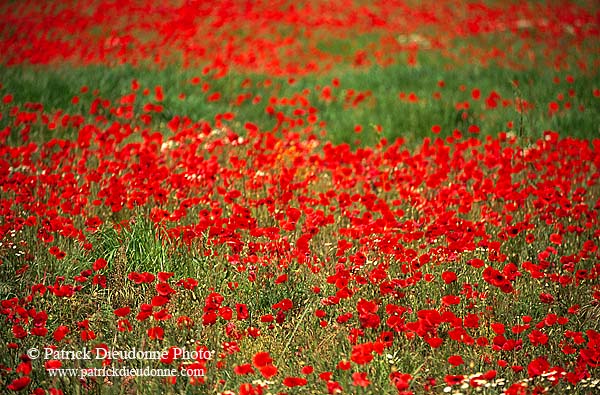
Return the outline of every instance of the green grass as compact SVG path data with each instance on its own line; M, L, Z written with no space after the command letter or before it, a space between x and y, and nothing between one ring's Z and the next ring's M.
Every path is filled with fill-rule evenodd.
M484 135L494 135L502 131L511 131L507 124L512 122L514 132L533 138L539 137L545 129L580 138L592 138L598 135L600 122L599 99L592 95L592 89L598 88L597 76L574 72L575 81L570 84L565 81L565 73L556 73L548 69L514 71L494 66L461 65L445 71L443 59L433 56L420 58L417 66L396 65L385 68L374 67L366 71L343 66L329 74L302 77L290 84L287 79L232 72L223 78L213 79L197 70L180 70L174 66L163 70L140 70L127 66L111 68L90 67L80 68L61 67L55 68L16 67L0 69L1 92L14 94L15 103L34 102L43 103L47 111L62 109L69 112L86 114L92 98L91 93L79 94L80 87L87 86L91 91L98 89L99 96L113 101L131 92L131 81L137 78L141 87L150 89L150 95L145 99L139 91L137 106L139 111L143 103L153 101L154 86L162 86L165 94L164 109L156 126L166 133L164 123L176 115L212 122L216 115L232 111L237 118L230 126L238 133L243 134L243 122L254 122L266 131L275 126L276 120L264 111L270 97L291 98L304 92L312 107L318 110L319 121L325 121L326 138L336 143L344 142L362 145L374 145L382 136L390 139L403 138L409 143L416 144L431 133L431 126L441 126L441 136L449 136L455 128L465 133L471 124L477 124ZM525 100L534 107L521 115L512 104L504 108L500 99L496 109L486 109L485 99L493 90L507 101ZM561 93L571 104L572 110L562 110L554 116L548 115L548 106ZM329 102L322 99L317 87L331 86L332 78L339 78L340 88L332 87L333 101ZM357 92L370 92L368 97L356 106L344 99L351 90ZM419 99L416 103L399 100L400 92L416 94ZM207 96L213 92L221 92L221 100L209 103ZM295 107L276 106L276 110L290 116ZM239 94L250 94L251 98L236 106L235 102ZM471 102L468 111L455 109L455 103ZM475 101L471 96L472 89L479 89L482 97ZM203 79L198 86L189 82L197 75ZM203 93L201 87L204 82L211 84L208 93ZM82 96L78 105L71 104L72 96ZM241 88L242 82L249 77L252 86ZM254 96L261 96L261 103L251 104ZM355 125L362 126L362 134L354 133ZM432 97L435 91L442 95L438 101ZM269 87L262 84L267 78L273 82ZM377 124L382 128L382 134L375 132ZM552 81L555 77L562 79L558 85ZM183 100L178 97L181 92L187 96ZM438 86L438 81L444 81L444 88ZM575 96L569 98L569 88Z

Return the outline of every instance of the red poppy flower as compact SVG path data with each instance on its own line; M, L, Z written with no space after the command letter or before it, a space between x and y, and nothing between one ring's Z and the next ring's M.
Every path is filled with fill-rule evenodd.
M305 378L299 377L286 377L283 381L283 385L287 386L288 387L292 387L305 386L308 382Z
M10 384L8 384L6 388L12 391L20 391L26 388L31 382L31 378L27 376L23 376L13 380Z
M285 311L289 310L293 307L293 303L289 298L285 298L280 301L272 306L273 309L280 309L281 311Z
M548 293L545 293L543 292L539 294L539 298L542 303L549 304L553 304L555 300L554 296Z
M268 380L274 376L278 373L278 369L275 366L271 365L265 365L267 366L262 366L258 368L260 373L264 378Z
M492 322L491 327L495 334L501 335L505 333L505 328L504 324L500 323L493 323Z
M248 318L249 317L249 313L246 305L244 304L236 304L236 309L237 319L240 320L244 320Z
M239 388L238 395L253 395L260 394L261 388L258 384L256 388L251 384L249 383L242 383Z
M341 323L339 324L344 323L351 319L353 315L352 313L347 313L341 315L336 318L336 322Z
M452 305L456 305L460 303L460 297L455 295L445 295L441 300L444 305L448 306Z
M136 284L140 284L144 282L144 277L140 274L136 272L132 272L128 274L128 279L136 283Z
M202 322L204 326L207 326L212 325L216 323L218 317L215 311L207 311L209 312L205 312L202 316Z
M337 365L337 368L341 370L349 370L351 367L351 363L350 361L342 360L344 361L340 361Z
M527 369L529 377L533 377L538 376L547 371L550 367L550 365L546 359L542 357L539 357L530 362Z
M21 374L26 375L30 375L32 370L32 368L31 361L24 361L20 363L15 370L15 372Z
M396 387L398 391L403 391L409 388L412 377L410 374L404 374L400 372L394 372L390 374L390 379L395 387Z
M60 360L49 360L44 363L44 366L47 371L48 370L58 369L62 367L62 361Z
M69 332L69 328L63 325L62 325L58 327L57 327L53 334L53 337L55 341L60 342Z
M449 363L454 366L458 366L464 363L464 362L463 358L459 355L454 355L450 357L449 356L448 361Z
M239 365L234 367L234 373L238 375L245 375L254 373L254 370L250 364L245 364L243 365Z
M373 360L373 354L372 356L373 347L372 343L366 343L353 346L351 356L352 361L358 364L367 364Z
M536 346L543 345L547 344L549 339L548 335L536 329L531 332L528 336L529 339L533 346Z
M253 360L253 365L258 368L266 366L271 364L272 362L272 358L271 358L269 353L267 352L259 352L254 355Z
M367 373L359 372L355 372L352 374L353 384L354 386L367 387L370 383L370 382L367 378Z
M149 338L156 340L163 340L164 338L164 329L160 327L152 327L148 329L147 334Z
M463 324L465 328L478 328L479 326L479 316L475 314L467 314L464 319L464 324Z
M153 318L158 321L164 321L169 319L172 317L170 313L165 309L161 309L160 311L156 312L153 313Z
M227 321L231 320L233 316L233 311L230 307L226 306L222 306L224 307L219 308L218 312L220 317Z
M94 340L96 337L96 335L94 331L90 330L84 330L81 330L80 335L81 340L85 342L87 341Z
M159 272L157 275L159 281L161 282L165 282L175 274L172 272Z
M445 283L448 284L449 284L457 280L457 277L455 272L449 271L444 271L442 274L442 278Z
M170 285L164 282L159 282L161 283L156 284L156 290L159 295L164 296L168 296L175 293L176 291L171 288Z
M359 314L359 320L362 328L375 328L379 327L380 323L380 317L376 314L369 313Z
M146 283L150 283L154 282L155 278L155 277L152 273L146 272L144 272L141 274L142 278L142 282Z
M447 385L452 386L460 384L464 381L465 377L462 375L446 375L445 377L445 381Z
M265 323L269 322L273 322L275 319L275 317L271 314L267 314L260 317L260 321Z
M252 338L256 339L257 338L261 335L260 329L255 327L249 327L247 330L247 334Z
M131 308L127 306L119 308L115 310L114 309L114 314L118 317L123 317L129 314L131 310Z
M333 373L331 372L323 372L319 374L319 378L322 380L326 381L330 381L333 375Z
M107 261L103 258L99 258L93 263L92 267L94 271L98 271L105 268L107 265Z
M442 339L438 337L433 337L426 339L426 341L432 348L439 348L443 343L443 339Z
M199 283L196 279L192 278L188 278L186 279L178 280L177 285L180 286L188 290L194 290L199 284Z
M158 296L154 296L151 301L152 306L157 307L163 306L169 302L169 298L165 297L166 296L156 295Z

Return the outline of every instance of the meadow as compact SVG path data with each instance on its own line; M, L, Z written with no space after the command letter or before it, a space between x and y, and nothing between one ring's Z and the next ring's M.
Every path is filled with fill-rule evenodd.
M43 394L412 394L596 394L600 385L600 78L600 8L595 1L352 1L169 1L60 0L48 2L27 0L0 2L0 221L0 392Z

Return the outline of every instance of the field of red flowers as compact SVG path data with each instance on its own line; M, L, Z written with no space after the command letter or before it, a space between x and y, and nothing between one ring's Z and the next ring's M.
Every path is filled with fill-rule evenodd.
M63 1L0 3L0 330L0 392L44 394L98 393L327 394L595 394L600 386L600 84L600 8L592 1L505 2L411 1L268 1Z

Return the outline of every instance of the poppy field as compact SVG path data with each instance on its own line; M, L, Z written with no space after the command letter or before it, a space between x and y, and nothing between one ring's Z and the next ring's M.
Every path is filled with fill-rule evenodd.
M28 0L0 2L0 393L42 394L429 394L597 394L600 387L600 9L595 1L362 1L240 1L61 0L46 2Z

